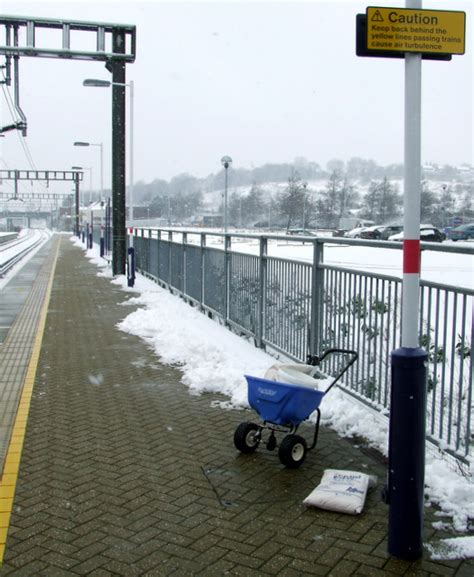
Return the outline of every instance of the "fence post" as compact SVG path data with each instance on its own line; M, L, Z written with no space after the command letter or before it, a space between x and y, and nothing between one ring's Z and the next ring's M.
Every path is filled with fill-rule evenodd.
M104 257L105 249L104 229L104 227L102 223L100 226L100 257Z
M143 265L146 266L146 272L151 275L151 257L150 259L151 251L151 244L152 234L149 228L147 232L146 243L145 242L145 229L142 229L142 248L144 256L144 261L147 263Z
M158 230L157 235L157 276L158 280L162 280L162 282L165 282L161 279L160 270L160 265L161 239L162 239L161 234L161 230ZM150 255L151 253L151 246L150 248Z
M183 269L182 291L183 295L187 296L187 284L186 263L186 251L187 237L187 233L183 232L182 236L183 254L183 264L182 271Z
M171 246L173 239L173 233L170 229L168 232L168 288L171 288L172 272L172 264L171 259L172 255Z
M200 302L200 311L205 311L203 306L205 298L205 257L206 237L206 233L201 233L200 240L200 245L201 251L200 255L201 259L201 279Z
M258 317L256 329L256 346L260 348L264 348L263 338L264 340L265 312L265 298L266 276L267 263L266 256L267 258L268 239L262 236L259 241L259 281L258 304Z
M226 326L228 324L230 307L230 288L231 283L230 266L230 257L231 239L230 235L226 234L224 238L224 259L225 291L224 314L224 322Z
M324 244L316 239L313 242L313 255L312 278L311 311L311 315L309 331L309 355L319 355L321 346L320 337L322 331L321 325L323 316L322 314L323 298L324 270L319 266L323 263L324 249Z

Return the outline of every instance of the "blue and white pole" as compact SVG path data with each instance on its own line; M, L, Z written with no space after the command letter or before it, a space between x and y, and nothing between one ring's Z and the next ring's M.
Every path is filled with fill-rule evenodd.
M133 287L135 282L135 250L133 246L133 227L130 227L130 233L129 240L131 240L128 248L127 255L127 283L128 287Z

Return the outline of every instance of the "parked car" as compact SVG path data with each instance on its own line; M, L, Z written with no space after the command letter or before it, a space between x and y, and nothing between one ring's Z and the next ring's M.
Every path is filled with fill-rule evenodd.
M369 227L354 229L344 236L355 238L371 239L380 240L387 240L391 236L402 231L404 227L401 225L374 225Z
M315 233L307 229L301 228L293 228L287 230L287 234L291 235L304 236L316 236Z
M427 242L441 242L446 239L446 235L441 231L437 228L432 226L425 225L420 228L420 240ZM404 235L403 231L399 233L391 236L390 236L388 240L393 241L397 241L402 242L404 239Z
M397 234L403 231L403 225L386 225L381 232L381 238L384 240L388 240L391 235Z
M365 230L366 227L357 227L349 231L345 232L344 237L349 238L360 238L361 232Z
M448 232L448 238L454 241L463 240L474 239L474 223L467 223L451 229Z
M382 237L382 232L385 226L377 225L376 226L372 226L362 229L359 236L364 239L381 239Z

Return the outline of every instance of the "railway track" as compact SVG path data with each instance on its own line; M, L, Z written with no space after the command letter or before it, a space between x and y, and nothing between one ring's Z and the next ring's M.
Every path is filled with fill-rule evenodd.
M13 266L14 266L32 251L47 240L50 236L45 233L36 234L34 231L29 231L29 233L20 239L5 243L0 249L0 278L4 277ZM37 236L36 240L31 240L33 236Z

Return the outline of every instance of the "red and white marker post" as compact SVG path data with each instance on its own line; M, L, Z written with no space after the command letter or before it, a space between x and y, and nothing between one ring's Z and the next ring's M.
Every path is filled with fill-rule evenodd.
M388 552L393 556L405 559L416 559L422 556L423 544L425 441L426 390L427 376L426 366L427 354L419 345L419 304L421 255L420 249L421 149L421 69L422 55L417 53L405 53L405 109L404 206L403 278L402 301L402 347L392 352L391 366L392 370L389 445L388 499L390 507L389 514ZM406 0L406 8L421 8L422 0Z

